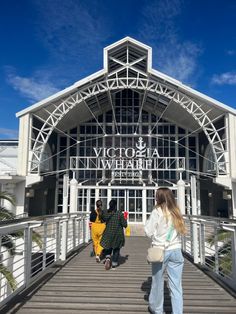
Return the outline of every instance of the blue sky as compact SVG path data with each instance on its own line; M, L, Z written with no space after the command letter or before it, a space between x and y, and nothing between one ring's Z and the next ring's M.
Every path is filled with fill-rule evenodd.
M126 36L130 36L145 43L153 48L153 67L158 70L175 78L203 93L236 109L236 0L121 0L117 1L101 0L2 0L0 8L0 37L1 41L0 58L0 139L17 138L18 122L15 113L93 73L102 68L103 48L108 45Z

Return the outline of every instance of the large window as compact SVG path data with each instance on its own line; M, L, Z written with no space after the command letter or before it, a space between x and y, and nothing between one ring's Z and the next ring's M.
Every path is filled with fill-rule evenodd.
M112 94L112 108L96 117L80 125L76 128L67 131L68 136L61 134L58 138L57 170L69 169L69 164L70 156L87 157L95 156L94 147L101 148L117 147L122 148L135 147L140 136L143 138L147 146L151 149L156 149L160 157L184 157L186 170L183 174L183 179L188 181L190 176L189 171L198 171L198 136L194 134L190 131L175 124L154 113L145 107L145 100L143 104L143 95L131 90L124 90ZM115 177L111 170L87 170L85 166L83 170L76 171L76 177L79 183L85 182L89 185L94 185L98 182L102 182L106 185L112 181L112 184L123 185L148 184L158 183L158 186L175 184L179 178L179 174L172 165L167 169L148 170L142 171L142 178L141 182L135 178L127 178L120 180ZM58 174L58 191L60 191L58 199L62 200L61 192L63 171Z

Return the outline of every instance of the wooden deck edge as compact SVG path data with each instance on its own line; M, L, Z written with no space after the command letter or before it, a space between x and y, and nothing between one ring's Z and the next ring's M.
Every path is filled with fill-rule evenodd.
M71 251L68 255L67 259L64 261L58 261L48 267L47 268L43 273L34 279L32 279L32 281L28 287L22 290L15 296L6 304L1 307L0 308L0 314L11 313L16 313L28 300L28 296L33 294L37 291L48 281L68 263L77 255L89 245L91 244L91 240L87 243L82 244L74 250Z

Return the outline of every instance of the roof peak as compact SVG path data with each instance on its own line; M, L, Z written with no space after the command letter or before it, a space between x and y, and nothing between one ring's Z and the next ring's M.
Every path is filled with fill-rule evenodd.
M124 65L126 63L127 67L130 63L135 62L135 59L141 58L145 56L146 60L146 72L149 72L152 68L152 48L149 46L131 37L127 36L115 42L104 48L104 69L109 72L109 59L113 58L114 59L118 58L118 62L119 62ZM132 55L132 57L128 57L130 51ZM121 50L126 50L126 52Z

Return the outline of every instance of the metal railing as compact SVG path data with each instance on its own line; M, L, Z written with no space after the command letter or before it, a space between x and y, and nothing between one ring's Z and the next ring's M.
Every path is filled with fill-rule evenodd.
M1 252L0 269L0 307L9 301L12 297L16 295L22 290L28 287L33 281L44 273L48 268L57 262L66 260L68 254L83 244L89 242L90 235L89 226L88 215L79 213L73 213L69 214L61 214L49 216L37 217L36 219L30 218L19 219L9 222L0 223L0 248Z
M228 219L204 216L196 216L188 215L184 216L187 229L187 233L182 240L182 244L184 252L193 258L194 263L202 265L205 268L217 278L225 283L234 290L236 291L236 219Z

